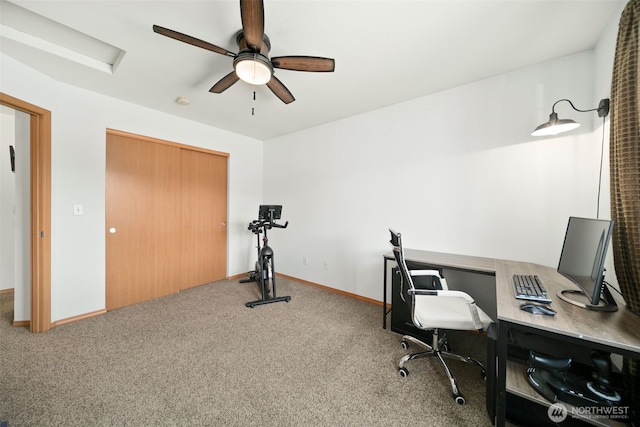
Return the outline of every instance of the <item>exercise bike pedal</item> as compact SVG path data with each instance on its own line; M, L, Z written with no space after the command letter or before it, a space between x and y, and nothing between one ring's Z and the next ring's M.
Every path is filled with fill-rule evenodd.
M254 273L250 274L248 278L239 280L239 283L246 283L255 282L257 281L254 274L252 274Z

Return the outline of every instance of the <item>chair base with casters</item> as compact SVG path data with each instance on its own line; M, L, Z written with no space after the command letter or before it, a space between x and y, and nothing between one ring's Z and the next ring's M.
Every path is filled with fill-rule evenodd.
M398 372L403 378L409 376L409 371L405 366L409 361L430 356L434 356L440 361L451 384L453 398L455 402L461 405L466 403L466 399L460 391L456 379L443 358L446 358L463 362L474 364L480 368L480 374L483 379L486 379L486 371L483 365L477 360L471 357L460 355L449 351L449 347L446 338L446 333L443 337L439 337L439 330L433 330L433 341L431 345L425 343L412 336L408 335L403 336L401 343L403 349L408 349L412 345L426 349L425 351L410 354L403 357L398 364Z

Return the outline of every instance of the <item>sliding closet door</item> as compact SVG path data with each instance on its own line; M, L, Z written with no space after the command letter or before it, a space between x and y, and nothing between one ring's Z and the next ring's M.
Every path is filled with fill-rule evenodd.
M191 287L224 279L226 274L227 155L110 130L107 134L106 220L106 305L109 310L159 297Z
M181 183L180 168L180 148L107 133L106 228L106 305L109 310L177 292L180 281L181 251L180 219L181 215L180 190Z
M181 154L182 168L182 208L184 248L183 263L183 289L223 279L226 275L226 243L227 235L226 231L227 197L227 157L191 150L183 149Z

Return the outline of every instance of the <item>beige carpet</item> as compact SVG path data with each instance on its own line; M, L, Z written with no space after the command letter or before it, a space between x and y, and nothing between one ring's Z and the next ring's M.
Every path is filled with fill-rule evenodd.
M240 284L236 281L221 281L159 299L116 310L94 318L60 326L42 334L30 334L26 328L12 327L13 294L0 295L0 421L8 420L10 426L476 426L491 426L485 407L485 385L476 367L453 361L450 365L467 400L466 406L454 404L446 377L435 359L420 359L409 364L410 375L405 380L398 375L396 363L406 352L400 347L400 335L381 328L381 307L290 280L278 280L278 295L291 295L292 300L247 309L243 303L259 298L254 283ZM460 332L450 335L453 349L485 360L485 338L475 333Z

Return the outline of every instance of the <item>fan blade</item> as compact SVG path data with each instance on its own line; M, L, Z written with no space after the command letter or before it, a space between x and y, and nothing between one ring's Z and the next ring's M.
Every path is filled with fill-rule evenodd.
M240 0L242 25L244 37L248 46L255 51L260 51L263 45L264 29L264 8L262 0Z
M234 70L227 75L217 82L209 91L213 93L221 93L236 83L239 79Z
M267 87L281 100L286 104L292 103L295 99L289 90L274 76L272 76L269 82L266 83Z
M156 25L153 25L153 31L157 33L176 40L217 53L227 56L234 57L236 56L236 54L225 49L212 44L202 40L189 36L179 32Z
M281 57L277 57L271 58L272 66L276 68L298 71L319 72L333 72L335 68L335 63L334 59L329 58L305 56L283 56Z

